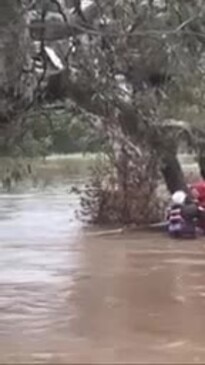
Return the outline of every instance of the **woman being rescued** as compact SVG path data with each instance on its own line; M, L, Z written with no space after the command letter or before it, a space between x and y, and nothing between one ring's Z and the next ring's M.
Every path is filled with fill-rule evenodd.
M197 227L202 226L205 220L204 217L204 208L200 206L200 205L192 196L192 191L190 195L189 195L183 191L176 191L172 196L171 201L171 205L169 209L167 214L168 226L168 231L171 237L180 238L180 237L191 238L195 238L197 233Z

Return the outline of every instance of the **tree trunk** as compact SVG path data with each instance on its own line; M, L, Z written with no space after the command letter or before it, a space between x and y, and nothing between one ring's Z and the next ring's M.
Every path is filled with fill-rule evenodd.
M203 142L199 143L198 148L198 163L201 177L204 179L205 179L205 143L201 143Z
M107 117L107 113L113 113L109 110L107 111L106 105L102 100L97 97L93 98L95 92L91 87L86 84L86 86L82 85L80 80L73 81L72 79L69 79L65 72L61 72L51 76L48 81L47 90L47 97L53 100L61 96L70 98L87 111L105 118ZM183 190L187 191L187 188L184 175L181 167L176 155L176 151L173 147L174 141L168 141L165 143L163 139L163 135L160 134L156 136L156 130L152 131L152 124L150 123L144 130L144 135L141 137L149 139L149 144L155 151L158 150L159 155L163 155L163 162L162 173L169 192L172 193L178 190ZM130 136L138 135L139 129L140 126L144 126L143 121L141 123L136 123L136 110L131 105L127 104L121 100L118 100L119 114L119 124L126 132Z
M201 155L199 158L198 162L199 166L200 174L203 179L205 179L205 155Z
M22 67L22 62L23 53L21 48L20 50L20 35L21 17L19 11L20 7L15 0L0 0L0 30L1 34L0 45L0 78L1 82L0 86L0 90L2 94L9 94L9 92L14 86L19 74L19 71Z
M30 46L29 31L26 25L26 19L20 4L19 0L0 0L0 32L1 36L0 41L0 147L4 150L9 143L10 139L14 133L18 126L17 121L21 122L22 113L24 113L26 103L29 103L33 96L30 89L34 87L31 81L32 76L28 69L28 63L31 62L29 57L30 51Z
M168 189L171 194L178 190L182 190L188 192L188 189L186 184L184 175L179 161L175 153L169 153L171 154L166 154L163 158L163 165L161 169L162 174L164 178L166 185Z

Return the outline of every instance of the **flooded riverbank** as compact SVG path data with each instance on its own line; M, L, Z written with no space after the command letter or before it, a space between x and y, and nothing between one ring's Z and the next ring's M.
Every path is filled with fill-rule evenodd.
M167 238L165 234L140 232L107 235L99 234L97 230L86 229L76 217L75 211L79 206L78 198L70 191L70 185L83 183L84 179L77 173L60 182L57 178L47 184L42 184L38 187L9 193L2 192L0 196L0 363L43 363L47 364L90 363L203 363L205 359L205 341L204 337L205 311L205 239L193 241L174 241Z

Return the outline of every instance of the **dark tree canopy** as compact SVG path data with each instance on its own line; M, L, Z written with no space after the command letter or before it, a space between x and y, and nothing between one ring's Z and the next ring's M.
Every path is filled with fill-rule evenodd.
M203 109L203 83L205 66L204 55L205 25L204 21L205 5L201 0L192 1L140 0L91 0L83 1L55 0L5 1L3 6L4 18L12 25L15 18L15 31L19 26L20 32L12 32L18 40L15 52L24 50L22 58L9 55L7 45L10 40L14 43L14 39L6 36L0 56L0 60L12 59L11 63L3 61L0 74L4 75L3 91L5 100L10 100L6 112L1 104L1 123L5 114L11 121L10 108L18 112L23 106L28 109L39 103L51 103L57 100L71 100L80 108L100 120L108 137L117 126L128 142L142 151L147 148L156 153L161 161L162 170L169 189L173 191L185 185L183 174L177 161L177 136L164 126L164 121L169 118L177 119L177 108L186 108L191 105L199 105ZM22 81L26 72L26 84L27 98L22 87ZM10 80L13 71L20 76L17 83L14 77ZM2 24L6 30L5 21L2 17ZM168 182L171 170L172 183ZM31 37L28 44L28 29ZM4 73L8 67L12 72ZM28 89L28 79L31 85Z

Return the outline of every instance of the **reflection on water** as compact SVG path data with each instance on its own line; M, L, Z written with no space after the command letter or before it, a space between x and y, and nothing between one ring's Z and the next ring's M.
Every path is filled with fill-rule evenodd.
M0 363L124 363L205 362L205 340L204 336L205 314L205 240L197 241L173 241L160 234L138 233L100 236L88 230L76 219L75 211L79 203L77 197L70 193L68 183L62 185L56 183L43 189L31 189L24 193L1 194L0 199Z

